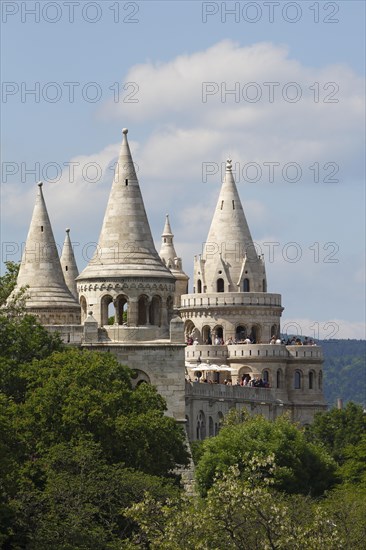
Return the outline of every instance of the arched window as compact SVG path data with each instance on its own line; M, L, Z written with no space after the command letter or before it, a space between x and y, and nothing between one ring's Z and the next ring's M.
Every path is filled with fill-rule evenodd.
M269 372L268 370L264 370L262 373L262 378L265 383L269 385Z
M277 389L281 388L282 384L282 373L281 369L278 369L276 375L276 385Z
M202 293L202 283L200 279L198 279L197 284L197 291L198 293Z
M224 292L224 280L222 278L218 278L220 279L217 279L217 292Z
M211 345L212 343L211 327L207 325L204 325L206 326L202 327L202 337L203 343L207 345Z
M222 342L224 338L223 327L219 325L214 328L214 339L213 344L217 345L221 345Z
M318 384L319 390L322 390L323 380L323 375L322 370L319 371L319 375Z
M213 420L211 416L209 416L209 437L215 436L214 435L214 425Z
M248 278L245 278L243 281L243 292L249 292L250 290L250 282Z
M138 325L145 325L147 324L148 314L148 297L145 295L143 295L139 297L138 304Z
M262 286L262 290L263 292L267 292L267 286L266 281L267 280L263 279Z
M224 417L223 413L220 410L217 415L217 421L215 424L215 434L216 436L219 432L221 428L223 423Z
M254 324L251 328L250 335L249 333L249 338L252 342L252 343L256 344L260 342L260 330L259 326L255 325Z
M150 324L160 326L161 324L161 298L158 296L154 296L152 299L149 309L149 316Z
M203 440L206 436L206 430L205 415L203 411L202 410L198 413L197 417L196 434L197 441L198 440Z
M108 295L106 295L101 298L101 325L104 326L109 324L109 320L110 318L113 323L112 319L113 313L113 301L112 296Z
M296 370L294 374L294 389L301 389L301 372L298 370Z
M87 316L87 305L86 298L83 296L81 296L80 298L81 314L82 312L81 319L82 324L85 320Z
M238 342L246 339L247 333L246 328L247 327L240 325L236 327L236 339Z
M118 325L122 325L127 323L127 318L128 300L126 296L122 295L119 295L115 301L115 310L116 322Z
M309 389L313 389L314 387L314 373L315 372L311 371L309 373Z

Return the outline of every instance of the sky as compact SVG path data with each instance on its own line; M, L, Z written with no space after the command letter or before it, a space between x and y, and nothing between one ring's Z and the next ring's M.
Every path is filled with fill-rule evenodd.
M231 158L241 200L257 251L265 255L268 291L282 294L282 331L320 338L365 338L365 5L364 1L306 2L96 1L1 1L1 212L2 274L5 260L19 261L28 230L39 180L44 181L44 194L57 244L62 247L66 227L72 228L70 233L80 272L86 266L98 240L124 126L130 130L128 135L154 240L159 251L166 212L170 215L177 254L182 257L184 270L192 278L194 256L202 251L219 192L226 158Z

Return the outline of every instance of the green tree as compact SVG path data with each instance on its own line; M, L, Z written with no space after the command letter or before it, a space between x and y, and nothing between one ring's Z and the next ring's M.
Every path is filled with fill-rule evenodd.
M329 522L325 512L308 498L300 495L286 495L273 489L274 478L268 477L267 472L277 471L272 456L264 458L255 455L246 463L244 477L243 470L236 465L232 466L215 481L205 497L185 497L165 503L158 502L148 494L142 502L133 505L127 513L140 526L140 533L131 538L124 548L138 547L165 550L212 550L261 550L265 549L300 550L318 550L323 547L329 550L340 550L342 547L337 525Z
M238 464L239 469L244 470L247 462L255 454L266 457L270 452L274 455L277 466L275 477L275 487L289 493L300 493L314 495L320 495L336 482L335 470L336 465L329 455L320 447L306 441L304 432L292 423L285 417L280 417L273 421L268 420L261 416L250 417L246 416L244 421L227 422L216 437L204 440L202 444L201 455L196 468L196 478L200 492L204 495L212 485L215 476L220 476L231 466Z
M0 307L1 311L9 316L15 317L24 313L25 304L27 297L27 287L22 287L15 291L20 264L9 261L5 262L6 272L3 276L0 276Z
M324 446L337 462L340 466L344 463L346 459L345 449L350 445L356 445L360 442L362 437L366 432L366 416L361 405L349 402L344 409L333 408L327 412L323 413L317 413L312 424L307 429L306 434L308 440L317 444Z

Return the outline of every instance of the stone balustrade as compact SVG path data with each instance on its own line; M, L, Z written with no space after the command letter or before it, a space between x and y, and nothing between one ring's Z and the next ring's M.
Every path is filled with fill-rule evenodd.
M221 307L226 306L230 307L257 306L276 306L281 307L281 295L272 293L258 293L252 292L244 293L235 292L231 293L224 293L186 294L181 297L181 309L202 307L203 308L213 308L217 306Z
M275 391L270 388L262 388L243 386L219 384L214 384L194 382L186 382L186 398L189 397L195 398L196 397L219 400L250 401L260 402L264 404L275 403L276 399Z
M289 346L276 344L272 345L268 344L243 344L221 345L198 345L191 345L186 347L185 357L187 362L195 363L199 357L202 362L208 362L220 364L226 360L233 361L242 359L251 360L260 359L260 360L273 358L277 360L280 358L308 360L314 359L318 360L323 359L322 347L311 345L296 346L298 345Z

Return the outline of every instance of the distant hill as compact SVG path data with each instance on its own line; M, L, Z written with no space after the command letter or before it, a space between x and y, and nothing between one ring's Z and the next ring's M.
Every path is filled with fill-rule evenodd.
M326 400L329 406L336 405L337 398L342 398L344 403L351 401L362 405L366 408L366 341L350 339L346 340L338 339L330 340L319 340L318 342L322 347L324 354L324 392Z

